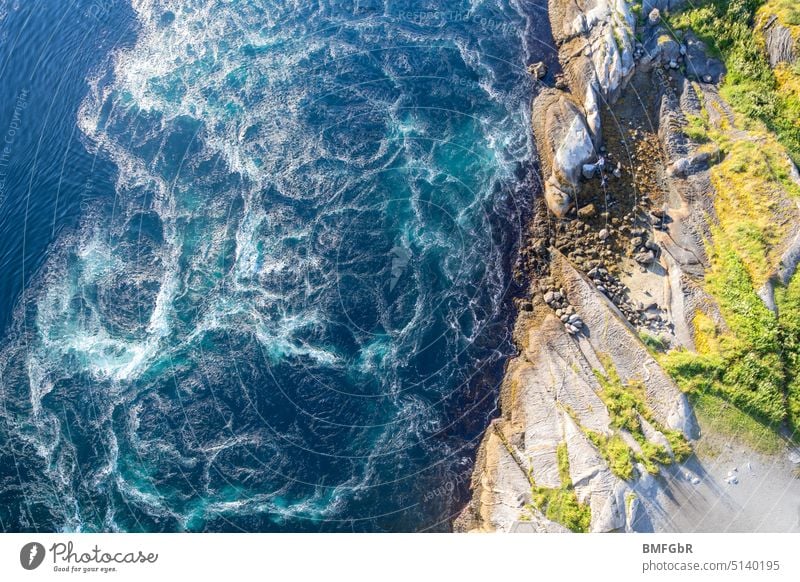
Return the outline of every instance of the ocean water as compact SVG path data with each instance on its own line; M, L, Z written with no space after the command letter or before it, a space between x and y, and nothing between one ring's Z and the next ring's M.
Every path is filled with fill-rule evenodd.
M0 131L12 141L0 164L0 243L2 336L0 366L0 529L14 531L446 531L466 501L476 446L496 409L498 386L511 345L512 299L520 291L512 273L536 185L528 111L534 87L524 68L533 60L553 60L544 0L267 2L255 0L137 0L25 2L0 2Z

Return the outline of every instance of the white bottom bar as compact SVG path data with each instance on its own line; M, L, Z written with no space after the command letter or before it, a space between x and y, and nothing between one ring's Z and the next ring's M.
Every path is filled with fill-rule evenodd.
M298 580L346 581L374 580L497 580L505 582L543 580L612 580L619 582L634 580L800 580L800 534L541 535L329 534L0 534L0 580L168 580ZM23 568L38 560L42 562L33 571ZM41 544L30 556L33 543Z

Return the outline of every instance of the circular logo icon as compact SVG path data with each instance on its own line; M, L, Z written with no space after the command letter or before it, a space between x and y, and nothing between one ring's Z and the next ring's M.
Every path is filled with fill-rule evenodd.
M29 542L23 546L20 552L20 562L23 568L27 570L33 570L40 566L45 557L45 549L43 545L37 542Z

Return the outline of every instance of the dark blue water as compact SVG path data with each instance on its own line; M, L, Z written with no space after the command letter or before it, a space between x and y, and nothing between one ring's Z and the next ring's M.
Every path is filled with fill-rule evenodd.
M326 2L111 0L104 2L0 2L0 133L11 140L0 162L0 247L3 332L0 371L0 528L10 531L401 531L446 530L466 501L475 448L493 413L504 361L511 352L511 300L518 289L511 275L534 190L528 108L534 87L524 70L528 62L551 57L543 1Z

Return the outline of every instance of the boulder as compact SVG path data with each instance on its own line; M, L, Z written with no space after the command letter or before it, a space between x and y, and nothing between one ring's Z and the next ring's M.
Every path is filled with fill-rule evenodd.
M583 113L578 104L567 94L555 89L545 89L534 99L532 117L537 144L545 180L544 193L548 208L555 216L562 218L567 214L577 189L584 165L592 162L595 156L592 138Z
M528 66L527 72L532 75L534 79L539 80L545 77L547 73L547 65L543 62L539 61Z
M782 63L792 64L795 62L800 51L796 50L795 41L789 29L778 23L774 20L771 20L772 24L767 27L765 31L765 37L767 50L769 57L770 63L773 68Z
M718 59L709 56L707 48L704 43L697 38L693 33L690 32L685 35L686 57L686 74L689 79L695 80L703 82L719 83L726 72L724 64Z
M638 263L642 265L648 265L654 263L656 259L655 253L651 250L648 250L639 252L634 255L634 260Z

